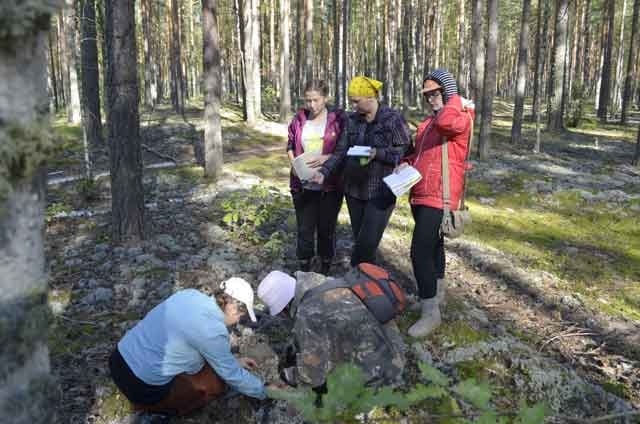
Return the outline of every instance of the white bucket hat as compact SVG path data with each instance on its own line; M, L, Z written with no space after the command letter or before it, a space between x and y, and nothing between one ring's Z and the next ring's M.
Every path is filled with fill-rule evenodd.
M282 311L289 302L293 299L295 295L296 279L283 272L275 270L269 273L261 282L258 287L257 292L259 297L268 307L271 315L276 315Z
M242 278L232 277L222 283L221 288L223 289L224 293L245 304L250 318L253 322L257 322L253 307L254 293L250 284Z

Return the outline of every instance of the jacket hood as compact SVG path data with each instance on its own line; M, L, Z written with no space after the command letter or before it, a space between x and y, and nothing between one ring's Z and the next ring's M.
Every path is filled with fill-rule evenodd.
M453 76L445 69L440 68L432 71L423 79L423 85L425 80L431 80L436 81L439 85L443 87L443 96L444 104L446 104L453 96L458 94L457 84Z

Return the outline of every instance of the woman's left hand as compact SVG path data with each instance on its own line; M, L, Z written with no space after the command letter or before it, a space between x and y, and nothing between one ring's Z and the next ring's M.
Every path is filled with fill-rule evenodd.
M314 159L307 162L306 161L307 165L311 168L318 168L322 166L328 159L331 156L328 154L323 154L325 155L320 155Z

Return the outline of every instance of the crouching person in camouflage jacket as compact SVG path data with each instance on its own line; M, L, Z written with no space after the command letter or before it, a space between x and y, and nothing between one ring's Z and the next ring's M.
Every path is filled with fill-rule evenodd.
M286 313L294 320L293 337L294 335L295 365L285 370L286 379L289 384L319 388L324 385L327 375L342 363L353 363L361 368L371 385L392 384L400 380L405 364L405 347L398 328L393 320L383 325L372 314L354 293L349 288L338 288L309 296L304 296L307 291L324 283L328 278L320 274L296 272L296 279L279 271L273 271L260 283L257 294L268 307L271 315Z

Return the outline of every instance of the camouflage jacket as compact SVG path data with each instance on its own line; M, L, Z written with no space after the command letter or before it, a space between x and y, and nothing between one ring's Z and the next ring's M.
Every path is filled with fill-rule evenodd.
M339 288L316 295L307 297L300 303L303 296L306 291L323 283L327 278L321 274L297 272L296 294L291 306L291 314L295 321L293 331L296 347L296 379L298 384L316 387L324 383L327 375L340 363L351 362L361 367L370 384L376 385L393 383L401 378L405 362L404 352L405 348L397 326L393 320L382 326L350 289Z

